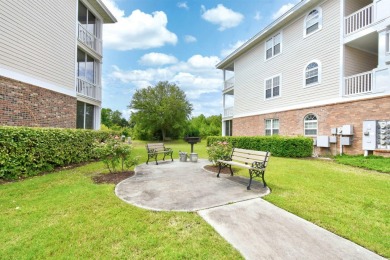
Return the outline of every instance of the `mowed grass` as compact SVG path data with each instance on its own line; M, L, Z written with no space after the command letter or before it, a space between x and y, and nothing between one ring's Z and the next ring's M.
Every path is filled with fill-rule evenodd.
M353 166L367 169L379 171L379 172L390 173L390 158L388 158L377 156L370 156L364 157L363 155L355 156L341 155L343 156L336 156L335 159L339 163Z
M241 256L195 213L155 212L140 209L120 201L114 194L114 185L96 185L91 180L91 176L105 170L100 162L91 164L70 170L62 171L0 186L0 233L2 240L0 247L0 258L26 259L31 258L127 258L135 259L156 258L237 259ZM294 159L271 157L265 178L273 192L264 199L282 208L363 246L385 257L390 258L390 175L339 164L332 161L305 159ZM174 158L178 160L178 150L190 152L190 145L182 141L175 141L165 143L174 150ZM140 156L141 162L146 162L145 142L134 141L134 153ZM202 159L207 157L206 142L194 145L194 149ZM236 174L248 177L248 173L245 169L233 168Z
M92 182L91 176L102 171L103 167L102 163L93 163L77 168L54 173L0 186L0 234L1 238L0 249L0 259L44 259L48 258L61 259L194 259L241 259L240 254L223 239L196 213L156 212L141 209L128 204L117 198L114 193L114 185L97 185Z

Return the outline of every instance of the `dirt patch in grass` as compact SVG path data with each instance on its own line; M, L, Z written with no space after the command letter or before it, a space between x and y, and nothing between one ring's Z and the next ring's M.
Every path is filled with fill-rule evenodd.
M203 167L205 168L203 169L205 169L212 172L218 173L219 169L219 167L214 165L207 165ZM227 167L221 169L221 174L231 174L230 170L228 169L230 168L225 168Z
M113 173L105 174L101 174L92 178L95 183L100 184L104 183L105 184L109 183L110 184L117 184L123 180L124 180L134 175L134 171L124 171L126 172Z

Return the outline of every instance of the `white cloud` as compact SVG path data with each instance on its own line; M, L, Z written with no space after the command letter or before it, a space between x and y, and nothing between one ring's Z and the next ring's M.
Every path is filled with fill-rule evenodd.
M184 39L186 41L184 42L190 43L198 41L197 40L194 36L190 35L185 35Z
M239 41L241 40L237 41L237 42L233 44L229 44L229 47L227 49L223 49L221 52L221 57L226 57L232 53L246 42L247 41Z
M223 31L227 29L232 28L237 26L241 23L244 18L244 17L241 13L235 12L232 10L227 8L221 4L218 4L216 8L211 9L207 10L206 9L202 4L201 8L203 13L202 16L203 19L211 23L219 25L219 26L218 30Z
M118 22L114 24L104 24L104 47L124 51L136 49L145 49L161 47L167 44L171 44L175 45L177 42L177 36L166 28L168 21L166 14L161 11L157 11L150 14L145 13L139 10L135 10L128 16L126 16L124 11L119 9L113 0L104 0L105 4L115 16L117 18Z
M178 2L177 5L177 7L182 8L188 10L189 10L189 8L187 4L187 2Z
M127 84L131 84L137 88L142 88L154 85L159 81L167 81L175 83L185 92L190 101L196 100L202 95L210 93L219 93L222 88L222 77L219 70L215 69L215 65L221 60L215 56L206 57L208 56L195 55L186 60L173 65L168 65L162 68L150 68L143 70L133 70L125 71L113 65L113 71L110 76L115 79Z
M253 19L258 21L262 19L262 17L259 11L257 11L254 17L253 18Z
M272 15L272 19L274 19L274 20L280 17L281 16L293 7L296 4L290 3L283 5L279 10Z
M164 54L162 53L157 53L153 52L144 55L140 58L139 63L146 66L158 66L170 64L174 64L178 62L177 58L171 55Z

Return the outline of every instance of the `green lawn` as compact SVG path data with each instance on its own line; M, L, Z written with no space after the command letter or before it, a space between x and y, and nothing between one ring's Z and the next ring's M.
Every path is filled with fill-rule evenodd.
M36 177L15 183L0 185L0 234L2 241L0 248L0 258L8 259L45 258L162 258L235 259L240 257L239 253L228 244L201 218L194 213L152 212L128 205L117 198L113 191L115 185L96 185L91 180L92 175L104 171L101 163L92 163L81 167ZM264 198L274 204L382 255L389 258L390 254L390 175L339 164L331 161L304 159L291 159L271 157L265 178L273 193ZM190 152L190 145L181 141L168 142L166 146L174 149L174 158L178 158L178 150ZM141 158L141 162L146 161L145 142L136 141L134 150ZM207 158L205 141L193 147L200 157ZM247 172L241 169L235 169L236 173L247 177Z
M364 157L363 155L355 156L341 155L343 156L336 156L335 159L339 163L353 166L367 169L379 171L379 172L390 173L390 158L386 158L378 156L370 156Z

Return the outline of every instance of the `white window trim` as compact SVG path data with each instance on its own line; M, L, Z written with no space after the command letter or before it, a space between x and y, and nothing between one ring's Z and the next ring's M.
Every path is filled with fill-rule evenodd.
M385 49L386 47L386 54L389 55L390 55L390 30L389 28L386 32L385 37L386 41L385 45L386 43Z
M309 37L310 36L322 30L323 25L323 21L322 8L318 6L317 7L310 9L310 10L306 15L304 20L303 29L303 38ZM319 13L319 22L318 29L308 34L306 32L307 17L308 18L310 12L314 10L317 10Z
M264 101L266 101L276 99L281 97L282 95L282 74L278 74L274 75L270 77L264 79ZM273 96L269 98L266 98L266 81L272 79L276 77L279 77L279 95L275 97Z
M309 88L315 86L320 85L322 81L322 65L320 61L318 60L313 60L309 62L305 65L305 66L303 70L303 88ZM309 84L310 85L306 85L306 69L309 64L313 63L314 62L318 64L318 82Z
M314 113L309 113L305 115L303 119L303 132L304 136L312 137L317 136L318 136L318 116ZM306 135L306 130L305 126L306 120L305 118L309 115L313 115L315 116L317 120L316 121L317 124L316 131L317 134L315 135ZM313 129L315 128L310 128Z
M265 127L264 132L265 136L267 136L266 131L267 130L271 130L271 135L268 136L279 135L280 129L280 122L279 118L268 118L264 120ZM271 128L269 129L267 129L267 126L266 121L269 120L271 121ZM274 120L278 120L278 124L279 126L278 128L274 128ZM278 133L276 134L274 134L274 130L278 129Z
M280 31L274 34L270 37L265 40L263 44L264 44L264 61L268 61L282 54L283 50L283 35L282 31ZM267 59L267 41L271 40L271 39L273 40L276 35L277 35L280 34L280 52L278 54L274 55L274 54L269 58ZM274 50L274 46L276 45L273 45L272 49L272 53Z

